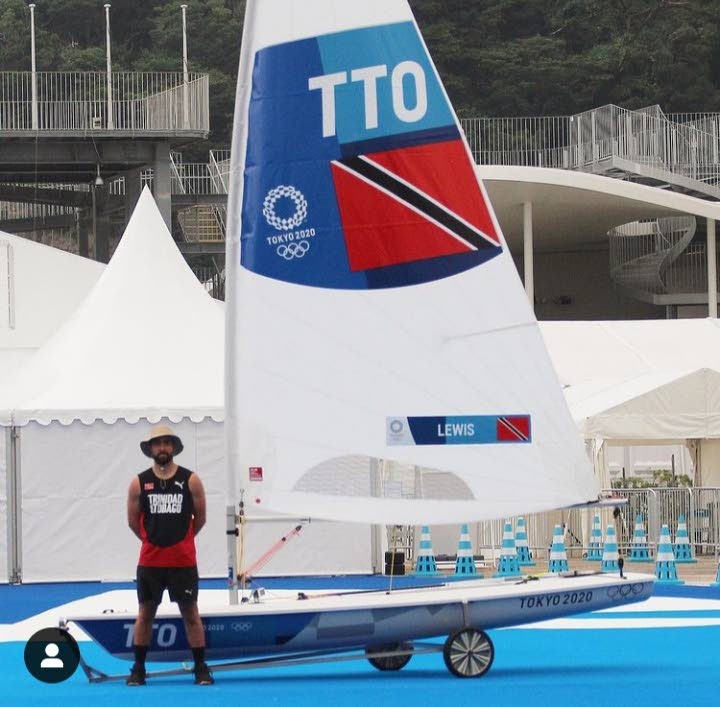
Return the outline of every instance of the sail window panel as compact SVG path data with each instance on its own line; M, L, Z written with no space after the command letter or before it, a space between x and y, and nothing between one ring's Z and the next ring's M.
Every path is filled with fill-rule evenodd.
M454 473L386 460L378 460L362 455L349 455L324 461L308 470L295 484L293 491L335 496L400 499L450 500L471 500L475 498L467 483Z

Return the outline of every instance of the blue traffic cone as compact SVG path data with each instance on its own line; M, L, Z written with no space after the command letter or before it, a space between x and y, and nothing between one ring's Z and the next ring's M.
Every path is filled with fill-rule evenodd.
M601 561L602 559L603 546L602 537L602 528L600 518L600 516L596 514L593 519L593 523L591 533L591 538L586 559L588 560Z
M675 563L695 563L698 561L692 557L692 548L689 542L686 521L684 515L679 515L674 547Z
M552 544L550 554L548 570L551 573L560 573L569 571L566 549L564 543L564 536L562 526L557 524L554 527Z
M619 559L617 540L614 525L610 523L607 528L601 563L601 571L605 572L614 571L619 571L618 557Z
M440 576L443 574L438 571L430 536L430 531L428 526L422 526L421 531L421 536L415 568L412 574L415 576Z
M498 571L492 576L496 577L518 577L522 576L518 560L511 522L506 522L504 526L503 540L500 558L499 559Z
M710 585L711 586L716 587L720 587L720 563L719 561L718 565L715 582Z
M671 541L668 524L663 524L660 535L656 557L655 573L656 577L656 583L681 584L685 583L678 579L673 548Z
M475 564L473 550L469 535L469 530L467 524L462 524L461 529L454 574L448 577L456 579L463 578L483 578L482 574L478 573Z
M525 522L523 517L519 517L517 521L515 539L516 549L518 557L519 566L535 566L536 563L532 560L529 549L527 533L525 526Z
M641 514L636 515L633 539L629 560L631 562L646 562L650 560L649 549L647 542L647 538L644 527Z

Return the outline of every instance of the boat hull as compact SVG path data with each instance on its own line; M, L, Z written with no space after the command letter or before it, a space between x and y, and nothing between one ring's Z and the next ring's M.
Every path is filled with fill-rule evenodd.
M206 638L206 657L211 660L278 655L310 650L339 650L383 646L450 634L464 627L472 627L484 630L536 622L642 601L652 594L654 576L631 574L623 578L602 574L589 575L545 577L524 582L516 580L479 580L450 583L429 588L309 596L305 599L272 599L214 608L201 608ZM132 646L133 615L107 612L93 616L66 617L65 622L76 624L114 657L130 660L134 658ZM173 662L186 660L190 653L180 615L167 613L156 616L148 660Z

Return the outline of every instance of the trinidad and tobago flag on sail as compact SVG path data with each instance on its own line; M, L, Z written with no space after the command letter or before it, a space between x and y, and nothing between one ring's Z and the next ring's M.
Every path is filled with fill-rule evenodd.
M446 97L413 22L406 22L331 34L260 49L255 57L248 123L248 139L244 178L241 257L243 266L259 274L296 284L343 289L368 289L397 287L438 280L477 266L501 253L500 239Z

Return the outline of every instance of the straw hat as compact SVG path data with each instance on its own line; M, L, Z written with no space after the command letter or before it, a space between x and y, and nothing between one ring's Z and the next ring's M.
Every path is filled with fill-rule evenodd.
M184 446L181 440L170 427L164 425L160 425L152 428L149 436L140 443L140 447L143 453L148 457L152 457L150 449L151 442L155 439L163 437L168 437L173 440L174 450L174 455L180 454L183 450Z

